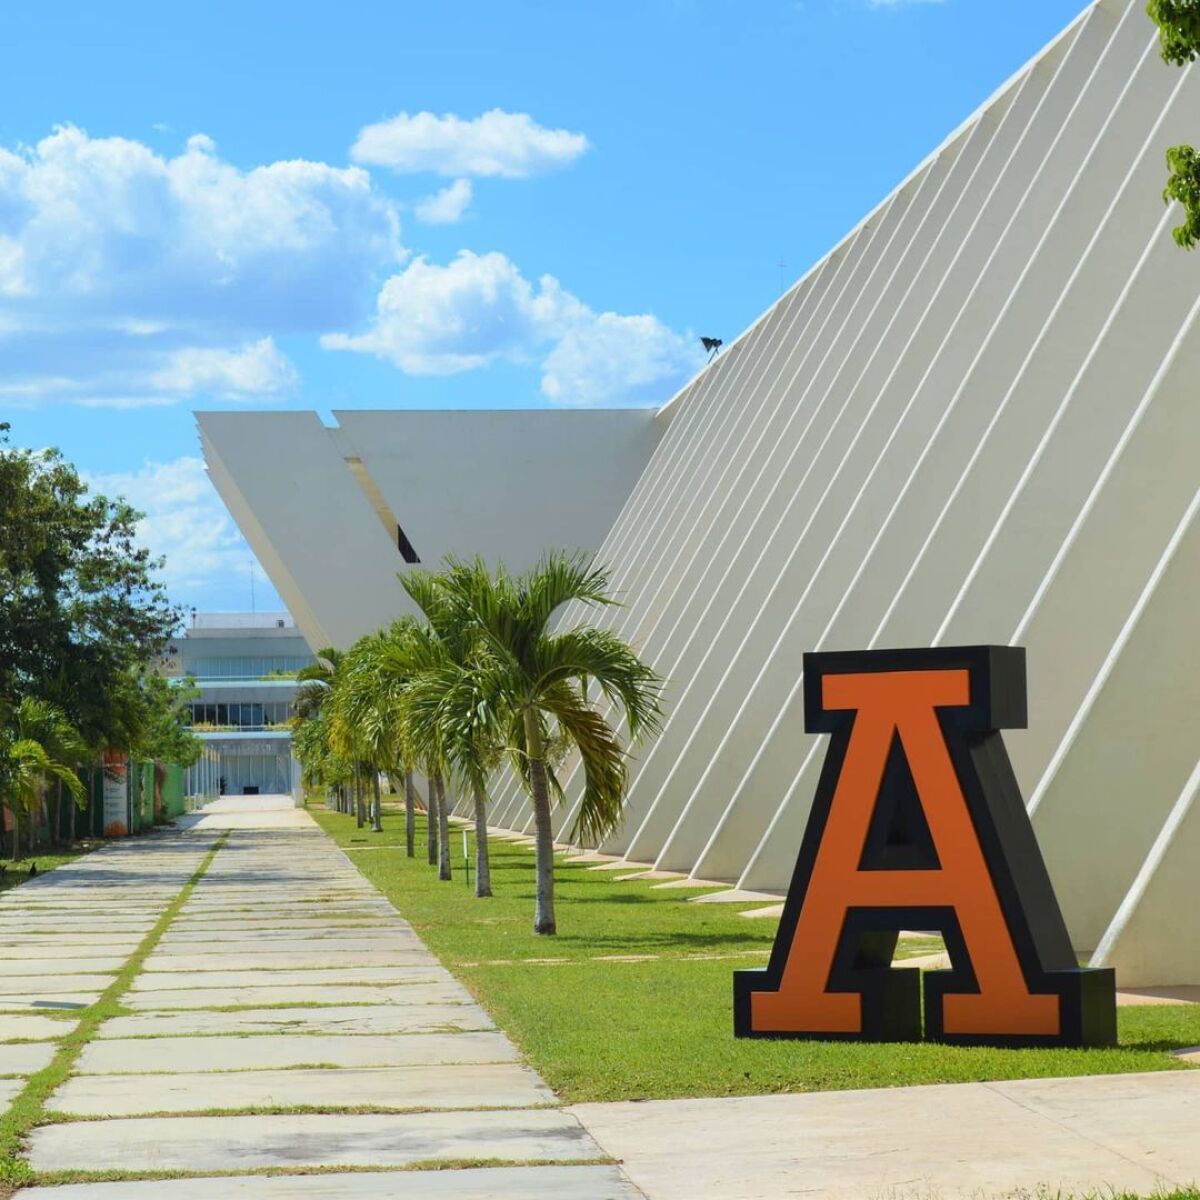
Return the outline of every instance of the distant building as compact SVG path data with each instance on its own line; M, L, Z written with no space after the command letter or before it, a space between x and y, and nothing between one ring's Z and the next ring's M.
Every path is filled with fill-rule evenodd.
M297 689L296 673L315 659L289 614L193 614L189 626L174 645L170 673L193 680L201 694L190 704L194 731L205 743L206 755L187 785L188 794L219 792L229 795L298 793L298 774L288 726Z

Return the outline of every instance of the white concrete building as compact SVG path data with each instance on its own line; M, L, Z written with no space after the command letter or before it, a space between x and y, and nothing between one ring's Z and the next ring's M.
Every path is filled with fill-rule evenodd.
M193 613L181 636L176 637L170 675L187 680L197 693L188 704L193 730L204 745L204 757L186 774L186 795L291 794L297 806L303 803L299 764L293 753L290 722L298 686L295 674L315 661L307 643L288 613Z
M801 652L818 649L1012 642L1029 648L1030 730L1005 736L1077 948L1116 968L1124 985L1200 983L1200 773L1198 635L1200 620L1200 395L1200 273L1169 236L1178 214L1162 205L1165 147L1200 136L1200 73L1165 66L1141 0L1099 0L950 138L750 329L657 413L341 413L336 431L307 414L204 414L199 419L213 479L311 641L345 643L398 611L396 520L425 561L476 549L521 568L547 545L597 547L627 605L602 614L668 678L669 717L660 738L638 751L624 826L601 849L664 868L767 892L787 887L822 757L823 741L802 731ZM495 823L528 829L530 808L510 779L495 787Z

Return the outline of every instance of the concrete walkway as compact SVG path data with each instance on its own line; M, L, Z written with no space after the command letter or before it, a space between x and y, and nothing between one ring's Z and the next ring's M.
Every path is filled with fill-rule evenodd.
M108 847L4 895L0 912L0 1037L52 1037L70 1028L72 1007L93 1003L222 835L227 839L123 996L127 1013L103 1023L48 1106L55 1114L105 1119L48 1124L34 1131L28 1146L29 1161L38 1171L188 1172L208 1179L77 1184L24 1190L22 1200L90 1200L172 1198L411 1197L470 1200L634 1200L638 1195L582 1129L394 910L304 814L264 797L207 810L183 833ZM54 1054L54 1040L0 1046L0 1098L6 1100ZM352 1174L267 1176L247 1172L341 1167Z
M185 1179L85 1183L23 1190L20 1200L348 1200L401 1197L430 1200L839 1200L1031 1196L1041 1184L1068 1194L1108 1187L1143 1193L1200 1180L1200 1071L710 1100L585 1105L566 1110L408 926L309 818L282 798L224 801L189 820L185 832L112 845L0 897L0 1106L8 1102L110 984L215 845L221 848L122 996L123 1012L103 1023L48 1106L53 1113L89 1120L51 1123L33 1132L29 1160L41 1171L185 1172Z
M1109 1194L1108 1188L1146 1195L1200 1181L1200 1073L1191 1071L723 1099L584 1105L572 1109L604 1149L620 1159L631 1180L652 1200L755 1200L802 1196L809 1200L932 1200L1020 1196L1030 1200L1044 1186L1048 1195Z

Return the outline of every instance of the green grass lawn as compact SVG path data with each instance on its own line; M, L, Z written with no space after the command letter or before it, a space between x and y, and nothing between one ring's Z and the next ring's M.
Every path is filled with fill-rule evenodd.
M6 861L0 862L0 893L29 881L31 864L36 864L38 873L41 874L70 862L93 850L103 843L97 840L76 842L70 846L56 847L53 852L37 853L28 856L17 863Z
M462 873L462 833L452 831L455 880L441 883L426 862L422 823L416 860L404 856L402 818L389 813L384 834L357 829L353 818L314 807L310 811L515 1041L547 1082L569 1102L749 1094L1188 1068L1169 1052L1200 1044L1200 1005L1122 1008L1119 1048L1085 1050L1006 1050L919 1044L873 1044L735 1040L732 1034L732 971L766 963L777 922L742 918L738 913L755 905L698 905L685 902L698 891L655 889L645 881L616 882L612 873L559 862L557 898L558 937L538 938L532 934L534 867L531 849L492 842L493 899L475 900Z

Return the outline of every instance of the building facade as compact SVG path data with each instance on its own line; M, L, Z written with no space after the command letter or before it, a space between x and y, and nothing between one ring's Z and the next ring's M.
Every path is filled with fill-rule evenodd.
M295 674L314 661L312 651L288 614L195 614L177 642L171 673L186 678L199 692L190 704L193 729L204 744L204 755L187 782L188 795L298 794L298 768L292 752L290 722L297 686Z
M612 569L625 606L589 616L627 636L667 679L668 720L659 738L636 751L624 825L600 849L661 868L758 891L783 892L790 878L823 757L823 741L802 728L803 651L993 643L1028 648L1030 726L1004 736L1077 949L1130 985L1200 983L1200 759L1194 731L1200 684L1193 662L1200 597L1200 493L1194 459L1200 440L1200 275L1169 234L1180 214L1162 205L1165 148L1196 137L1200 73L1165 66L1141 0L1097 0L679 394L629 432L634 450L559 437L568 413L532 413L568 474L600 468L609 485L590 522L565 523L544 475L501 474L507 443L490 443L485 414L451 414L444 446L417 439L426 458L421 493L397 462L360 454L394 514L437 512L442 534L430 547L487 551L509 503L524 516L522 558L547 545L593 545ZM200 417L213 478L283 594L302 593L313 628L336 630L342 644L376 624L374 612L315 578L325 553L250 494L281 486L260 464L271 415ZM365 543L382 522L354 477L347 443L340 489L361 499L331 509L354 579L395 610L395 594L378 581L398 565L392 542ZM533 818L521 789L508 777L493 787L494 823L529 830ZM433 419L428 413L363 414L358 432L390 430L393 448ZM488 463L489 496L452 486L464 464ZM570 773L559 833L570 831L582 781ZM258 437L241 466L232 448Z

